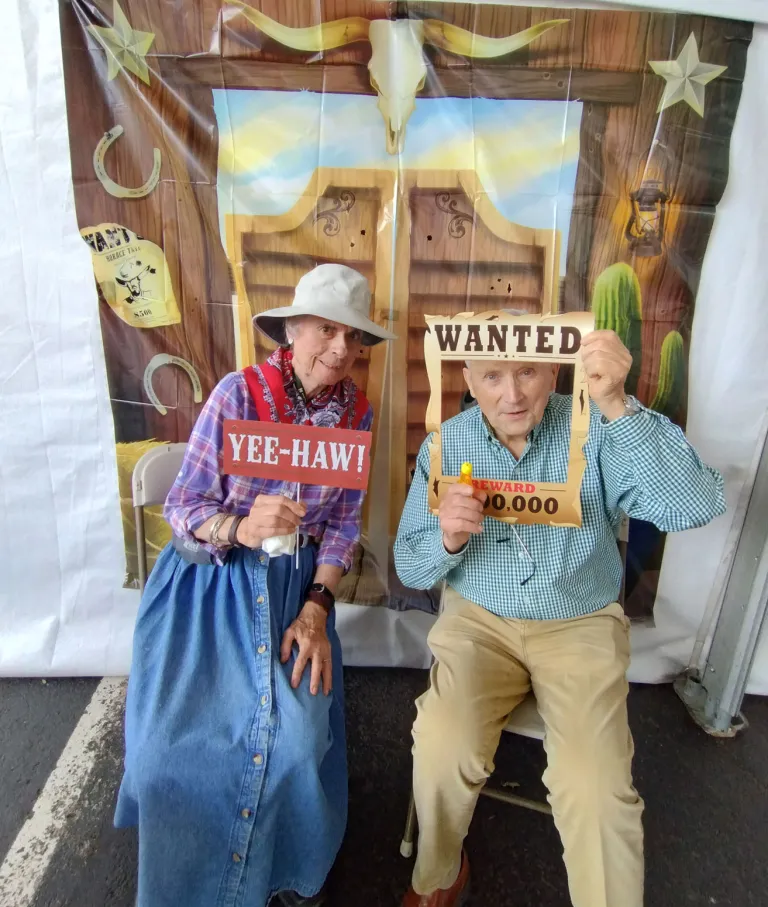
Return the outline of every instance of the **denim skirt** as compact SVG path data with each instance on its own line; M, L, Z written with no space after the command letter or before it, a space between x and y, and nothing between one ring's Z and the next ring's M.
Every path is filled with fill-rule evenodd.
M224 566L191 564L170 545L161 553L147 584L138 613L126 708L125 768L116 810L116 826L138 825L139 855L138 907L264 907L278 890L294 890L307 897L319 891L335 859L344 834L347 812L347 773L344 726L341 650L332 615L327 623L333 658L333 692L328 696L309 692L309 668L296 691L289 684L297 648L284 666L279 659L281 637L302 608L314 574L316 547L300 548L298 569L294 555L269 559L262 551L234 548Z

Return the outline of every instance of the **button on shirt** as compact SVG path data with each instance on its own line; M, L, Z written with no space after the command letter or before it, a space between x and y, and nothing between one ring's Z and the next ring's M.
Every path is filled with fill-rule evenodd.
M618 599L622 567L615 536L623 513L650 522L666 533L702 526L725 511L722 475L703 464L681 430L665 417L643 407L638 414L607 422L592 402L589 435L584 449L587 465L581 489L582 527L576 528L535 525L509 525L490 517L483 520L483 531L454 555L445 550L437 517L428 510L429 438L421 447L394 548L396 570L404 585L426 590L444 579L462 596L505 618L565 619L594 611ZM461 462L471 461L475 477L508 481L565 483L567 478L572 397L553 394L519 461L494 437L477 405L442 425L443 470L446 475L459 475Z

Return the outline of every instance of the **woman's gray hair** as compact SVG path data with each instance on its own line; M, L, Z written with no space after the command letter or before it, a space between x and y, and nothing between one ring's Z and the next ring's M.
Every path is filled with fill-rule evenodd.
M517 309L504 309L500 310L507 314L514 316L525 316L533 314L525 310ZM470 360L465 360L465 365L468 369L470 366Z
M300 316L292 316L285 319L283 329L285 337L285 343L290 346L297 334L297 328L300 322L303 321L304 316L298 315Z

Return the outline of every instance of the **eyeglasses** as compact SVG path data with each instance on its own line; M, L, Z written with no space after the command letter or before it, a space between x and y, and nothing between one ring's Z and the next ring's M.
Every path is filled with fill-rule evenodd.
M536 574L536 564L533 558L514 524L508 524L518 543L524 552L530 562L531 568L531 572L525 579L521 581L520 586L524 585ZM510 541L510 538L498 539L498 543L505 543Z

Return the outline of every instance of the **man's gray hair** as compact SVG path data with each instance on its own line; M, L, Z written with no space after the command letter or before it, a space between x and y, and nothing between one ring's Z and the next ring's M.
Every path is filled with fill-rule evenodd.
M505 308L501 310L505 313L514 316L525 316L533 314L525 310ZM468 369L470 366L470 360L465 360L465 365Z

